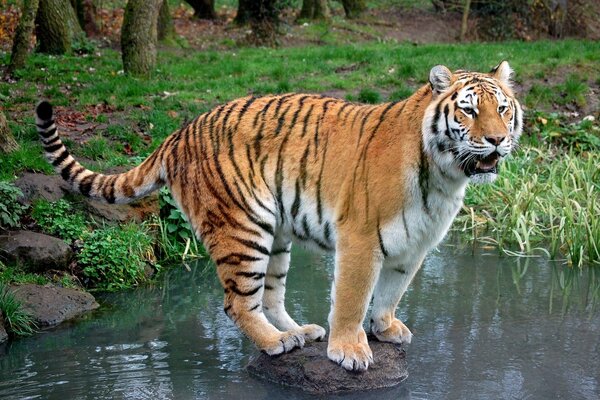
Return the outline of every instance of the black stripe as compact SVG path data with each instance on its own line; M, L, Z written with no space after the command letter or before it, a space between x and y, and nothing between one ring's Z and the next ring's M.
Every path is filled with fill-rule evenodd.
M437 124L441 114L441 102L442 104L441 100L436 106L434 117L431 124L431 133L435 135L439 133L437 128Z
M41 129L44 130L51 126L55 121L53 120L55 119L51 119L49 120L42 122L44 123L38 124L36 122L36 126Z
M383 240L382 238L379 220L377 222L377 232L379 243L380 248L382 253L384 257L388 257L388 253L384 246Z
M79 190L81 194L87 197L89 197L93 183L94 180L97 175L98 174L91 174L82 179L82 180L79 185Z
M424 143L421 143L419 165L419 184L421 192L423 204L425 211L430 215L430 211L428 201L429 179L429 164L423 147Z
M307 132L307 128L309 120L311 116L312 112L314 108L314 104L311 104L308 111L303 120L303 124L301 137L303 138L306 134Z
M279 274L268 274L268 276L273 277L277 279L282 279L286 277L287 275L287 273L281 273Z
M300 179L299 177L296 181L295 190L295 195L293 203L291 209L291 214L293 221L296 218L300 208L300 200L301 192L300 183Z
M64 150L52 163L55 167L61 164L69 155L69 153L66 148Z
M239 265L243 262L250 262L261 261L262 257L251 256L246 254L240 253L231 253L227 255L216 260L215 263L218 265L224 264L233 265Z
M227 279L224 284L228 284L228 289L238 295L246 297L251 296L255 294L261 289L263 285L259 285L254 288L247 291L243 291L241 290L237 287L237 283L233 280L231 279Z
M243 271L239 271L234 274L237 276L242 276L248 278L252 278L255 280L259 280L265 277L265 273L261 272L251 272Z
M262 110L256 113L253 123L253 128L255 128L258 122L259 117L262 115L263 116L263 120L264 122L264 117L266 114L268 110L274 101L277 100L277 97L273 97L272 99L268 101L266 105L264 106Z
M367 121L369 117L377 108L372 108L369 112L365 114L362 120L361 125L359 132L359 136L357 142L357 147L360 143L360 141L364 133L364 129Z
M251 312L257 309L260 305L260 303L257 303L257 304L246 311Z
M64 180L69 180L71 173L72 168L76 165L76 161L74 160L73 160L63 168L61 172L61 175Z
M290 253L290 250L286 248L281 248L283 249L278 249L274 250L271 252L271 256L274 256L287 253Z
M109 204L114 204L115 202L115 192L116 176L112 176L111 179L109 186L108 194L105 194L104 197Z
M43 131L45 132L40 131L39 134L44 138L48 138L55 134L57 130L56 126L48 131Z
M242 118L248 110L251 104L255 101L256 101L257 97L253 96L242 106L238 115L238 119L236 125L236 127L240 123Z
M50 140L46 141L43 142L44 145L47 146L51 145L58 141L60 141L60 137L58 135L56 136Z
M57 143L59 144L50 145L46 145L44 146L44 150L48 153L53 153L63 147L63 144L61 143Z
M394 267L394 271L395 271L402 274L406 274L406 272L403 268L399 267L395 268Z
M270 251L263 246L258 243L254 241L236 237L234 239L238 242L265 255L270 255Z
M329 222L325 222L324 227L324 239L327 243L331 243L331 237L330 226Z

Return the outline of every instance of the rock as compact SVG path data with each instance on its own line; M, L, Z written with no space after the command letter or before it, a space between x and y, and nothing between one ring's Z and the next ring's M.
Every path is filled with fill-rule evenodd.
M62 240L51 236L29 231L14 231L4 235L0 235L0 257L12 262L17 262L24 265L33 272L41 272L51 269L63 269L67 267L73 255L71 248Z
M130 204L108 204L89 199L85 199L86 207L88 211L105 219L111 221L125 222L130 220L141 221L153 214L158 214L159 210L158 196L154 194Z
M79 290L49 285L44 286L33 284L23 284L25 285L10 286L11 291L27 312L31 313L38 326L41 328L54 326L66 321L77 317L83 314L99 307L99 305L91 294Z
M24 173L21 177L14 182L16 186L20 188L24 195L23 203L29 204L33 201L39 199L45 199L52 202L56 201L62 198L65 193L69 192L69 186L59 175L47 175L35 173Z
M0 343L2 343L8 340L8 335L5 328L4 324L4 320L2 311L0 309Z
M266 380L298 388L310 393L319 395L344 392L369 390L389 387L397 385L406 379L408 375L404 349L393 344L380 342L372 338L369 343L373 353L375 362L371 365L367 371L358 373L346 371L341 367L328 359L326 354L327 342L319 342L307 343L305 347L280 356L272 357L262 353L252 357L247 367L251 374Z

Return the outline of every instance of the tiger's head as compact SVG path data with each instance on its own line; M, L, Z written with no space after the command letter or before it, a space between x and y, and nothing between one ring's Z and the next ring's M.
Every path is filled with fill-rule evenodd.
M510 154L515 147L522 132L522 111L519 103L514 96L511 86L511 76L513 72L508 63L503 61L489 73L468 72L460 70L453 73L444 66L438 65L431 69L429 79L432 92L432 100L425 113L422 126L425 148L444 173L458 179L467 177L472 183L489 183L496 179L500 161Z

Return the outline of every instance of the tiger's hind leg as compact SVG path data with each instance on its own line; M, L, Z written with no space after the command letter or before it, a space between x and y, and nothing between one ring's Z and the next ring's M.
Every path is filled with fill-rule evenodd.
M263 311L263 300L265 280L270 257L273 238L269 232L263 232L259 233L259 229L240 230L238 226L230 226L226 221L221 220L217 229L208 234L204 233L203 238L216 265L219 278L224 288L224 311L248 338L254 342L258 348L270 355L275 355L287 352L296 347L303 347L306 339L302 333L294 329L279 330L268 321ZM232 221L231 216L227 218Z
M296 331L301 333L306 340L322 340L326 333L325 329L318 325L314 324L309 324L300 326L290 317L285 308L285 300L286 280L290 262L291 239L281 234L276 234L269 261L266 273L263 300L263 309L268 319L278 328L287 331Z

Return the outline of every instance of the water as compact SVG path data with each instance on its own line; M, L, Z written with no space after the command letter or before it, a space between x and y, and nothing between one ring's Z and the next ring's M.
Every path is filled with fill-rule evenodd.
M479 250L473 256L469 250L446 247L430 255L402 301L399 315L416 335L408 350L409 377L405 383L392 389L339 397L360 399L513 398L543 398L600 399L600 313L596 304L600 296L600 272L590 268L580 273L540 259L518 260ZM200 262L188 269L179 268L166 275L159 286L100 297L102 309L83 320L11 344L0 351L0 399L221 399L284 399L309 398L301 392L256 380L243 369L254 349L222 312L222 291L212 267ZM288 309L296 321L318 323L325 326L329 303L328 294L332 271L332 259L300 252L294 252L288 287Z

